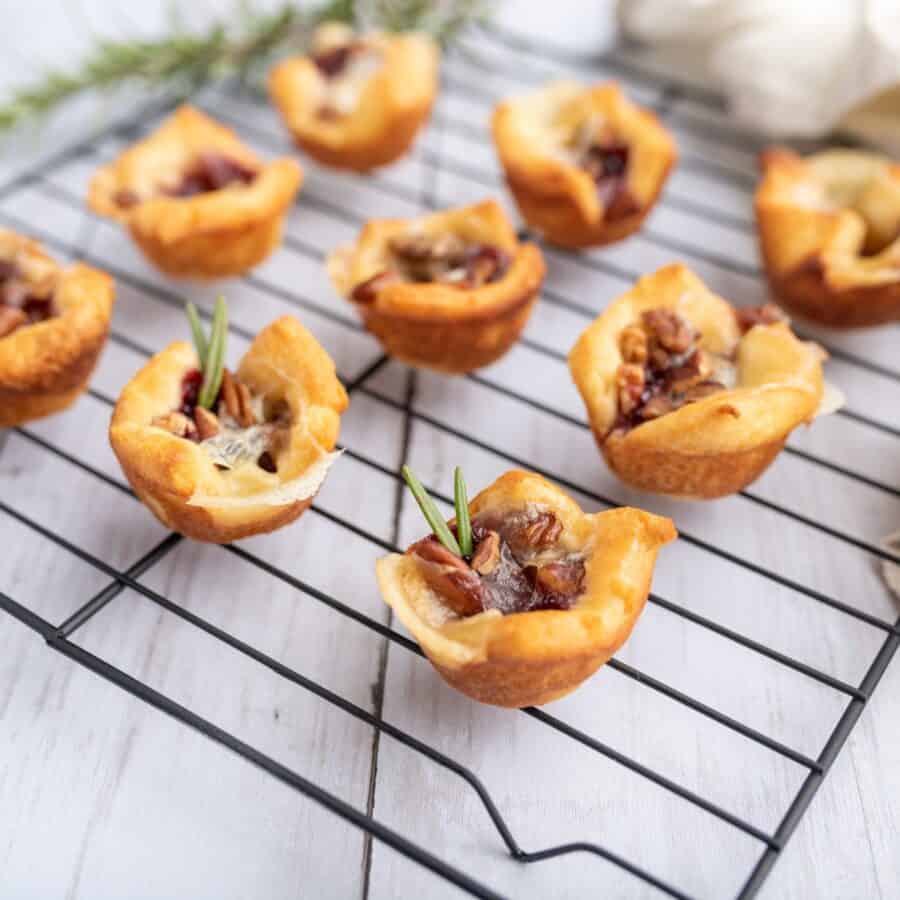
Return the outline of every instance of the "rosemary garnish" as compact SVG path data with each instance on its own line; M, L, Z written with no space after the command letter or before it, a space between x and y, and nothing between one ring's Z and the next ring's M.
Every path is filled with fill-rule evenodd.
M339 21L366 27L381 27L390 31L417 30L428 32L445 46L465 26L482 17L485 0L450 0L438 3L421 0L329 0L310 9L295 0L284 2L268 12L248 0L236 0L233 9L202 32L187 32L176 19L169 34L157 39L101 40L92 49L75 70L49 70L33 82L13 91L0 106L0 131L9 130L29 120L50 113L79 94L89 91L115 90L127 82L137 82L149 89L167 89L186 94L213 80L237 76L244 83L260 75L274 58L287 52L303 52L313 28L322 21Z
M195 305L189 302L186 306L186 312L189 322L203 380L196 404L206 409L211 409L218 396L224 373L224 361L228 330L226 301L220 295L216 301L209 338L207 342Z
M404 465L401 470L402 475L414 496L426 520L437 538L444 547L453 554L463 557L459 544L447 525L436 505L423 486L408 466Z
M471 522L469 513L466 484L460 467L456 467L454 474L454 496L458 542L464 558L471 558L473 551L473 543Z

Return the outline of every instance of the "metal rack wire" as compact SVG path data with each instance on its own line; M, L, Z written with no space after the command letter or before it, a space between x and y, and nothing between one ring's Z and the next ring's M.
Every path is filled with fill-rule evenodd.
M523 864L585 852L601 857L669 897L690 896L668 879L594 842L565 843L534 850L523 849L492 796L475 771L383 717L382 699L388 648L422 655L415 643L357 609L345 598L330 595L238 545L224 547L225 551L378 635L385 646L376 701L369 711L145 585L140 576L163 562L183 540L171 533L124 571L58 533L27 510L0 499L0 512L44 537L110 580L102 589L61 622L50 622L10 596L0 592L0 607L44 638L51 648L225 747L358 828L476 897L500 897L493 889L384 824L369 807L363 811L73 641L73 634L129 588L167 612L375 730L375 757L383 734L459 777L478 797L510 857ZM524 709L522 714L616 763L757 841L760 852L738 896L754 897L789 840L900 644L900 620L888 621L688 531L680 538L702 552L855 619L884 636L861 681L855 685L655 593L649 602L751 652L835 690L847 698L842 715L821 750L812 757L618 658L608 663L616 672L801 767L806 775L776 828L770 832L542 709ZM475 51L481 64L525 86L543 79L556 64L588 74L613 72L629 86L658 88L657 113L665 120L676 100L687 97L700 106L715 110L718 100L705 92L664 83L626 60L609 55L598 60L576 60L491 31L444 75L444 90L487 105L496 99L464 74ZM371 385L388 360L380 355L352 379L345 379L346 388L401 414L404 425L401 465L407 459L412 423L421 422L509 464L538 471L601 506L618 505L612 499L519 456L484 434L470 433L413 405L416 375L409 371L401 401ZM438 174L448 172L495 191L497 175L447 153L440 142L414 151L425 173L418 190L385 174L372 182L375 190L407 198L427 210L439 204L435 190ZM100 266L152 302L181 308L182 300L174 291L92 255L80 241L66 240L42 223L20 221L5 208L0 218L46 242L52 249ZM51 178L72 160L95 157L102 142L94 135L2 187L0 199L32 188L75 210L83 210L83 199ZM385 550L398 549L403 492L398 468L388 467L357 446L344 448L349 457L395 481L393 528L388 540L314 503L315 514ZM877 559L900 563L900 559L876 544L747 489L741 501L763 507ZM715 251L706 251L651 226L641 235L659 247L757 280L759 268ZM302 310L311 310L350 331L362 331L359 323L343 310L326 310L303 294L251 273L246 279L254 288ZM501 382L490 371L467 376L471 382L576 428L587 429L584 421ZM133 499L127 484L26 426L16 432L42 453L53 454ZM699 199L668 191L664 203L739 232L752 228L747 219L718 209ZM822 467L898 498L898 488L862 472L793 446L785 451L808 465ZM367 218L359 210L306 190L297 202L356 228ZM630 281L641 273L600 255L567 258L575 265ZM122 137L138 134L169 108L164 102L108 129L107 135ZM440 110L432 129L484 143L485 131ZM597 311L558 290L550 278L542 300L590 321ZM682 165L747 185L747 176L723 164L686 153ZM498 49L526 53L545 64L545 70L505 69L502 58L484 59L494 44ZM840 347L830 347L832 357L898 382L900 373ZM564 366L562 353L529 336L521 342L535 357L535 365ZM854 409L843 409L840 414L890 437L900 437L898 429ZM319 261L323 252L298 236L286 236L288 251ZM137 354L148 357L155 349L114 329L111 340ZM233 120L238 130L266 145L279 140L259 125ZM730 134L696 121L690 126L710 141L735 141ZM110 407L115 399L94 386L89 393L97 401ZM228 122L229 112L205 100L213 113ZM250 331L232 323L233 333L250 340ZM428 488L446 503L451 501L432 485Z

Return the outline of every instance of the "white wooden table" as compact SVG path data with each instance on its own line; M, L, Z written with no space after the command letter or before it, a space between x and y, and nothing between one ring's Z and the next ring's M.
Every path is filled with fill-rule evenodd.
M767 845L751 832L773 836L832 734L889 634L899 614L870 549L900 524L900 373L896 327L824 338L835 351L827 375L847 393L849 409L791 437L791 448L747 494L709 504L679 504L627 491L606 472L584 422L584 412L562 358L591 317L642 273L679 258L737 304L763 301L750 209L756 141L730 131L715 106L614 66L633 97L660 109L678 137L683 160L643 233L617 246L575 257L550 250L547 290L520 344L503 360L474 378L450 380L387 363L354 389L341 440L354 451L333 470L314 510L289 529L241 543L239 552L172 540L127 492L105 437L111 400L149 352L187 333L179 304L188 296L207 311L219 291L227 295L236 329L251 333L284 311L298 315L333 355L341 375L351 383L378 361L381 351L327 284L320 254L351 237L364 217L418 215L426 203L457 204L502 193L485 128L490 100L569 67L486 43L499 75L451 62L435 123L409 159L366 181L307 165L307 181L289 220L287 245L249 277L209 287L175 285L148 267L120 229L87 216L82 201L91 171L135 135L114 133L0 198L0 221L33 232L60 256L78 255L114 273L119 287L113 334L88 394L68 413L9 434L0 455L0 592L55 626L116 581L95 560L124 573L160 545L169 553L137 575L144 592L127 587L70 636L72 642L230 733L502 894L528 897L663 896L617 864L579 852L523 866L511 859L475 791L452 772L196 626L199 618L465 766L481 780L519 843L528 851L579 841L594 843L692 896L730 897L741 889ZM0 611L0 897L451 897L460 891L214 742L47 648L35 633ZM553 475L589 509L609 498L672 515L685 537L661 555L652 603L619 658L577 693L546 708L547 719L475 705L445 686L422 659L377 629L395 627L375 588L372 566L386 544L406 544L423 531L420 517L393 475L404 458L434 488L449 494L452 468L461 463L475 489L518 461ZM900 896L900 665L887 673L763 889L764 897L890 898ZM275 116L259 102L211 93L201 101L267 156L288 150ZM228 353L236 360L247 341L235 332ZM59 545L63 541L91 556L87 561Z

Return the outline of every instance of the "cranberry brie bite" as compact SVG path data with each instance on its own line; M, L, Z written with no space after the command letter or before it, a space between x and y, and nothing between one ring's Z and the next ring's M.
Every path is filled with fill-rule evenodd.
M368 222L355 245L340 248L329 256L328 270L336 289L356 306L368 330L378 338L388 354L407 363L453 374L465 373L494 362L511 348L526 324L546 271L542 256L535 244L519 242L499 203L489 199L473 206L433 214L418 220L385 220Z
M736 309L708 290L698 277L678 263L641 278L631 290L613 302L583 333L568 357L572 375L586 405L593 433L611 470L626 483L642 490L694 499L716 498L737 492L760 476L781 450L793 428L811 422L823 409L824 387L821 364L827 356L819 346L798 340L775 306Z
M198 541L223 543L276 529L296 519L310 506L334 459L341 415L349 401L327 353L298 321L285 315L259 332L234 374L223 366L227 323L224 301L219 300L208 341L192 306L187 307L196 346L177 341L151 359L125 387L115 407L110 430L111 445L134 491L164 525Z
M502 102L494 111L492 126L495 145L511 191L526 222L553 243L570 248L596 246L620 240L636 231L654 206L677 156L674 140L652 113L631 103L615 83L586 87L570 81L557 81L523 97Z
M433 531L402 554L390 554L375 565L382 596L417 640L441 676L453 687L481 702L510 708L544 704L570 693L612 656L627 639L646 602L658 548L677 537L671 520L627 507L586 515L571 498L541 476L522 471L509 471L468 503L460 471L456 472L456 518L447 524L411 471L403 472Z
M280 243L284 218L302 182L302 171L295 161L285 158L266 163L244 146L232 131L190 106L182 106L155 132L97 171L90 185L88 203L95 212L123 223L148 259L165 273L178 277L213 278L240 275L264 260Z
M774 148L764 153L761 159L763 178L755 196L757 227L766 269L772 291L784 308L809 320L834 327L865 327L900 320L900 164L875 153L847 149L829 150L803 158L786 149Z
M406 153L419 129L427 120L436 94L439 51L436 44L424 34L358 34L343 24L327 23L315 30L311 55L286 60L274 68L269 77L270 96L298 145L315 159L327 165L364 173L392 162Z
M5 229L0 229L0 427L10 427L63 410L72 404L85 388L106 340L114 299L114 284L109 275L79 263L64 269L45 253L39 243Z

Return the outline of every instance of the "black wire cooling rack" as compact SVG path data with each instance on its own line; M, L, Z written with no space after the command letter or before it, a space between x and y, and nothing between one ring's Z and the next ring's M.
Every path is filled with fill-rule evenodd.
M109 581L106 586L61 623L50 622L7 594L0 593L0 607L44 638L51 648L237 754L371 836L472 895L487 898L500 896L491 887L380 821L371 804L364 811L73 641L73 634L129 588L165 611L375 730L375 759L381 734L460 778L478 797L510 857L520 863L537 864L554 857L582 853L598 856L663 894L681 898L690 896L667 877L594 842L569 842L530 851L521 846L494 797L473 769L382 717L387 647L420 655L415 643L355 608L351 597L330 595L239 545L222 550L288 585L304 597L358 623L383 639L384 655L372 709L358 705L147 586L140 577L168 557L183 539L171 533L125 571L46 525L33 512L0 498L0 512L78 558ZM847 699L836 724L818 753L810 756L619 658L608 663L619 674L800 767L806 773L776 827L768 832L706 797L542 709L523 709L525 715L749 836L760 848L753 865L741 878L740 898L755 896L792 835L898 648L900 622L867 612L686 529L680 539L727 566L737 568L864 624L883 636L863 678L853 685L703 614L655 594L649 602L729 642L832 689ZM452 113L452 98L484 104L483 119L497 95L481 82L486 73L521 91L560 71L593 78L616 76L634 93L653 92L656 112L666 121L678 101L688 100L693 113L682 116L679 127L715 151L704 155L683 149L680 167L748 188L754 177L728 163L728 147L746 149L750 139L710 123L703 114L721 114L719 99L703 90L670 84L615 53L596 59L576 59L490 30L472 37L445 67L442 101L431 130L484 148L488 139L484 122L468 121ZM401 464L407 460L412 422L421 422L507 464L538 471L601 507L617 505L614 500L506 449L491 434L471 432L413 406L416 375L407 371L400 400L372 384L389 361L381 354L345 383L350 395L362 395L403 417ZM163 101L96 136L64 149L38 168L12 180L0 190L2 201L31 189L85 216L86 230L94 223L83 207L83 197L51 177L74 160L95 160L107 138L130 139L151 127L173 104ZM417 188L388 174L377 178L377 189L429 208L437 207L436 179L446 172L481 189L499 190L496 173L450 154L443 142L421 144L414 154L424 174ZM184 299L173 288L117 267L113 259L93 259L79 238L61 237L51 222L22 221L6 202L0 216L10 224L45 241L53 250L97 264L152 303L181 308ZM345 447L351 459L394 480L393 530L389 540L315 504L313 510L335 526L390 552L399 544L403 489L398 469L378 461L362 447ZM900 562L877 544L748 489L741 498L864 553L870 561ZM687 242L677 230L662 230L651 224L642 234L660 250L712 265L746 279L760 279L757 266ZM752 233L749 221L739 213L724 211L702 196L685 197L673 185L663 202L706 223ZM252 274L246 279L255 289L303 310L312 310L348 331L361 332L360 325L337 304L330 311L303 294ZM28 426L15 431L39 452L51 454L134 499L126 483ZM474 384L582 429L585 422L520 389L502 383L489 372L468 376ZM785 452L807 465L823 468L898 498L897 488L869 474L796 447ZM302 191L297 203L355 228L371 215L342 200ZM201 98L209 110L264 145L276 141L257 121L239 121L222 99L228 92ZM831 356L844 364L898 382L900 373L846 347L830 347ZM639 276L618 254L582 255L578 265L625 280ZM598 311L561 290L551 277L541 300L589 321ZM564 354L531 336L521 341L535 356L535 369L564 364ZM900 437L896 428L868 414L845 408L840 414L891 439ZM110 341L144 357L155 349L114 328ZM320 261L322 249L291 233L285 239L290 251ZM111 407L115 399L95 386L89 392L96 401ZM252 332L232 323L233 333L249 340Z

